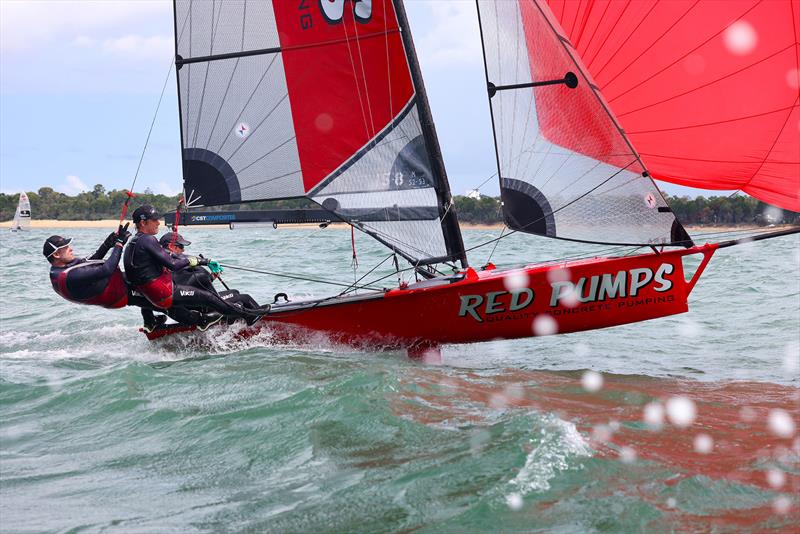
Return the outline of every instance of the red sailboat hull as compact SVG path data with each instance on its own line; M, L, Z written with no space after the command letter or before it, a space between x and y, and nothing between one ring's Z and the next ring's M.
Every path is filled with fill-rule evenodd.
M510 339L604 328L682 313L688 310L688 296L717 247L715 243L689 249L623 257L602 257L559 263L532 265L512 270L498 270L490 267L480 271L469 269L455 277L439 278L379 293L278 305L257 324L240 332L241 337L248 337L268 328L279 341L301 343L310 339L318 341L320 334L332 343L364 348L417 349L451 343L468 343L502 339ZM693 254L703 254L701 265L688 281L685 277L682 258ZM146 335L151 340L193 330L192 327L174 326L162 328Z

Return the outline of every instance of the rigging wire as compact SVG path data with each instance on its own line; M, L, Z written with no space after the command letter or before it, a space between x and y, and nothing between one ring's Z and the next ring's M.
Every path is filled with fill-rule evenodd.
M349 288L353 287L357 289L367 289L377 291L383 291L383 288L374 287L367 285L356 286L356 285L347 283L301 276L271 271L262 270L239 266L221 263L218 264L225 268L275 276L279 277L313 282L344 287Z
M166 87L172 71L174 63L174 59L171 58L168 71L164 81L157 105L152 119L148 133L146 137L145 143L141 152L139 160L133 180L131 185L128 191L133 191L136 182L139 174L145 153L149 144L149 142L158 114L162 102Z

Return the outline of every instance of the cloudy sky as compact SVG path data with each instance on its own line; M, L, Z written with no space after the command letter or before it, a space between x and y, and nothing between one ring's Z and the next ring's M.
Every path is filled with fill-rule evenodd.
M173 57L172 0L0 0L0 190L5 193L51 186L70 195L100 183L110 188L128 188L133 178L158 99ZM496 171L475 7L473 0L406 0L407 9L452 188L459 195L484 182ZM171 74L135 189L149 188L159 193L176 194L180 189L180 147L175 76ZM491 179L480 190L488 194L498 194L496 179ZM683 188L667 186L669 192L683 192Z

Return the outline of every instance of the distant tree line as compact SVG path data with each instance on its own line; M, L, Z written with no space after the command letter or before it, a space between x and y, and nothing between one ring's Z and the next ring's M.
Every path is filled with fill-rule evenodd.
M750 196L724 196L708 198L701 196L695 198L672 196L667 196L668 201L677 218L685 225L765 225L776 223L800 224L800 213L784 210L779 210ZM484 196L478 199L456 196L456 203L459 221L476 224L489 224L503 222L500 198Z
M780 222L800 225L800 213L783 210L781 222L775 216L779 211L760 201L748 196L698 197L694 198L671 196L668 200L675 214L684 224L703 225L772 224ZM48 186L29 194L33 219L88 220L113 219L119 217L127 195L124 190L107 190L99 183L89 191L72 196L57 192ZM476 224L491 224L503 222L500 198L485 196L474 198L456 195L455 200L459 221ZM308 199L290 199L286 200L260 202L205 208L209 210L264 209L319 207ZM142 193L137 193L132 205L150 204L162 213L173 212L176 208L179 196L158 195L147 189ZM12 220L18 201L18 194L9 195L0 193L0 221Z
M28 192L33 219L84 220L118 219L127 196L125 190L115 190L107 191L102 185L96 184L91 191L83 192L73 196L58 192L49 187L42 187L36 192ZM135 193L135 197L130 204L130 212L138 205L147 204L154 206L160 213L174 212L178 204L179 196L172 196L154 193L148 189L141 193ZM309 207L314 205L311 201L303 199L291 199L279 201L263 202L206 208L210 210L263 209ZM19 200L19 194L9 195L0 193L0 221L12 220Z

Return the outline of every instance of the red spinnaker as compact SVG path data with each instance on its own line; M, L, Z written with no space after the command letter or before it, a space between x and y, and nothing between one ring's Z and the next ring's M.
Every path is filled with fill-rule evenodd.
M627 134L655 178L687 186L708 189L739 189L761 200L794 211L800 211L800 0L731 0L723 2L687 0L660 1L548 0L551 9L579 54Z

